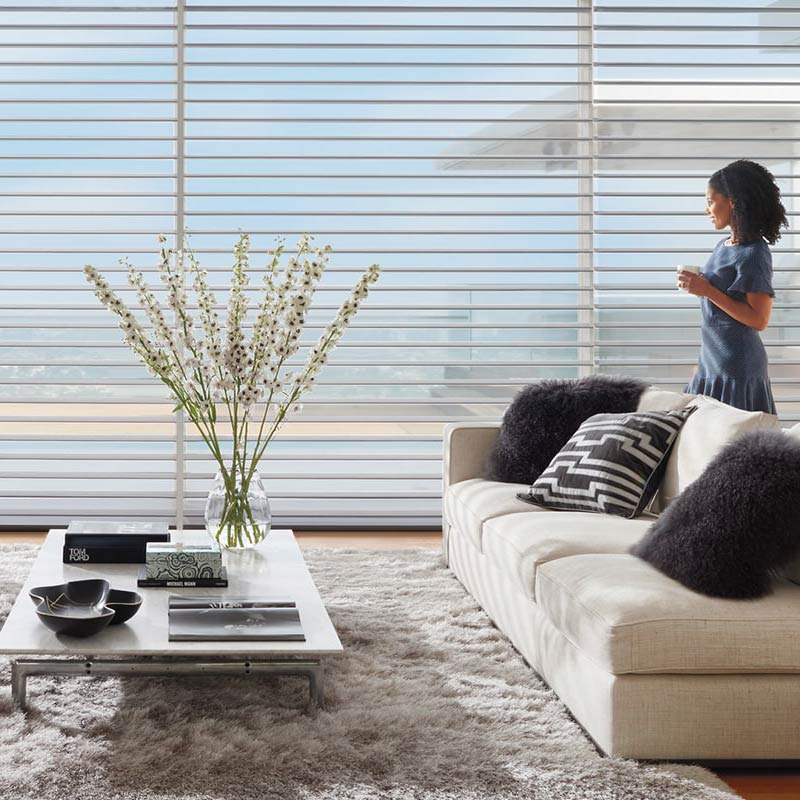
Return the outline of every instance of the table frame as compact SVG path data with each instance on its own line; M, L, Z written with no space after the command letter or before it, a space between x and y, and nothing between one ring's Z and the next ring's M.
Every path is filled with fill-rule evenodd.
M202 660L174 658L170 659L141 657L141 659L38 659L20 658L12 661L12 699L23 710L27 710L27 680L30 676L45 675L155 675L159 676L180 675L237 675L265 674L300 676L309 678L309 702L319 708L324 702L324 666L320 659L259 659L237 660L209 659Z

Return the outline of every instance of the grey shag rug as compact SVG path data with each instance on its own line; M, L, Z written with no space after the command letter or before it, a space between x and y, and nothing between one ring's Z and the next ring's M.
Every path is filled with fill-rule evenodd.
M438 552L423 549L392 552L308 549L306 557L346 651L327 666L325 710L306 711L307 683L296 678L32 678L29 682L30 711L25 715L11 705L9 659L0 659L0 797L18 800L306 800L389 798L399 800L721 800L737 796L706 769L683 766L651 766L602 757L552 692L544 685L444 566ZM36 555L33 545L0 545L0 619L4 620Z

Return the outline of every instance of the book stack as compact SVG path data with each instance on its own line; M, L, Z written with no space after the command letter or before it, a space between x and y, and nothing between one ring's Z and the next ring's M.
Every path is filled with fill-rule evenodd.
M159 522L116 520L75 520L70 523L66 531L63 550L63 563L145 563L146 547L149 542L167 542L170 538L167 524Z
M146 551L145 565L141 571L137 585L147 587L223 587L228 585L226 570L222 563L222 553L220 545L204 532L198 533L175 531L170 542L152 542L147 544Z
M245 640L252 641L306 641L296 603L289 597L193 597L169 596L169 641L182 641Z

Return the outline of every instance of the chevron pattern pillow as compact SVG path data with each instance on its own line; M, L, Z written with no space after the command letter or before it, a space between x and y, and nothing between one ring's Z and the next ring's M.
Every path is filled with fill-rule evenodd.
M593 415L582 424L531 487L529 493L517 495L523 500L552 509L607 513L630 518L642 513L650 503L661 481L671 449L685 421L695 409L691 407L678 410Z

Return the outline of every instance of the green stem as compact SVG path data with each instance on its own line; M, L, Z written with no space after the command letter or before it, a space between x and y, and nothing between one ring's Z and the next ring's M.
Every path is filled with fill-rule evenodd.
M280 424L285 417L287 411L297 399L300 395L302 384L309 372L311 366L306 366L305 370L302 375L297 388L292 394L288 401L284 404L283 409L277 416L266 438L262 444L261 438L264 425L269 409L269 403L268 403L263 416L258 438L254 447L253 454L248 475L248 479L251 477L271 440ZM320 354L326 353L333 337L332 332L323 343L320 348ZM272 400L272 392L269 399Z
M224 490L223 507L220 519L217 524L216 538L220 542L224 533L226 547L245 547L246 541L255 545L265 537L264 527L266 522L259 523L254 516L248 497L249 484L245 486L240 477L238 481L230 477L222 480Z

